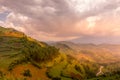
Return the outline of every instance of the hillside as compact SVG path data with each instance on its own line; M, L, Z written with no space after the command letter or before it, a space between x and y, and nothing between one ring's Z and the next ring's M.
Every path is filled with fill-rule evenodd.
M24 33L20 32L17 31L13 29L0 27L0 75L1 75L0 77L2 77L4 73L7 76L5 77L11 78L16 77L20 77L18 76L22 73L21 72L25 70L25 69L27 69L23 67L28 67L26 68L30 69L34 69L33 70L35 69L36 70L41 67L39 64L40 63L43 61L45 62L49 60L53 60L51 59L55 57L55 56L59 54L58 49L55 48L51 46L49 46L43 42L40 42L36 40L26 36ZM17 71L17 73L14 69L18 67L22 68L22 65L20 64L24 64L22 69ZM44 68L43 71L47 69L45 68ZM31 67L31 68L29 67L30 65ZM37 66L39 68L36 68ZM33 64L34 66L32 66ZM34 67L35 65L36 67ZM16 74L14 73L16 72ZM44 74L43 76L45 76ZM24 66L25 65L27 66Z
M118 69L120 65L119 64L117 58L114 57L113 53L110 54L106 53L106 48L108 49L106 46L100 45L99 48L96 45L90 45L92 44L86 45L78 45L74 43L68 42L62 42L51 44L52 46L40 41L38 41L30 37L29 37L23 33L10 28L6 28L0 27L0 80L90 80L96 80L101 79L99 80L104 80L104 78L106 78L106 80L112 79L110 80L117 80L120 78L119 74L118 76L119 71ZM100 49L101 47L104 48L105 48L105 50L104 54L105 54L110 57L105 57L103 58L104 55L100 53L102 49ZM108 77L112 74L114 74L114 76L112 77ZM101 76L101 72L102 72L106 73L104 75L102 74ZM110 50L113 51L111 48L113 47L110 47ZM103 67L101 70L100 67L103 66ZM95 75L99 73L99 75L97 76ZM104 60L106 61L105 62L101 62ZM116 49L116 53L117 51L119 49ZM115 60L111 62L110 60ZM98 59L95 57L99 57ZM105 63L109 63L109 67L108 64ZM103 59L103 60L100 59L102 58Z

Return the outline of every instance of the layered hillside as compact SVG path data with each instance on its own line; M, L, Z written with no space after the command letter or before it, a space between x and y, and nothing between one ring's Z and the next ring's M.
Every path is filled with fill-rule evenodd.
M114 60L115 63L117 61L113 59L115 58L112 53L108 55L112 56L110 56L107 58L104 57L103 59L107 61L100 63L102 62L101 58L103 57L103 54L99 53L98 49L95 45L94 47L90 45L86 47L84 46L86 45L77 45L73 43L66 42L57 44L56 43L51 46L43 42L38 41L30 37L29 37L23 33L10 28L6 28L0 27L0 80L90 80L96 80L101 79L99 80L104 80L104 78L106 78L106 80L112 79L110 80L117 80L120 78L119 74L118 76L119 71L118 69L120 65L118 63L116 64L112 62L112 63L108 61L106 60ZM99 57L98 60L99 61L97 64L97 58L95 57ZM110 64L111 65L106 64L106 62L109 62ZM115 74L111 77L109 76L113 74ZM101 44L100 47L103 47ZM106 54L107 55L109 54L108 53ZM104 73L104 74L101 73L105 72ZM107 77L102 77L105 76Z

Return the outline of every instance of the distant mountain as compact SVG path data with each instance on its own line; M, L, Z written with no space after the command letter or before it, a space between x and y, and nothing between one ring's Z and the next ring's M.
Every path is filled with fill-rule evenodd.
M107 63L119 61L120 57L120 45L104 44L97 45L93 44L78 44L71 42L67 42L63 41L65 42L57 42L50 45L53 45L58 48L60 48L60 50L62 53L66 53L71 55L79 60L83 59L92 61L102 63Z

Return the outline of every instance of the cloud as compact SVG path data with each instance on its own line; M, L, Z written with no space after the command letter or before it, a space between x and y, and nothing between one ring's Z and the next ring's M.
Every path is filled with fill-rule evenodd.
M7 10L6 7L1 6L0 9L0 13L2 13L6 11Z
M6 18L6 21L4 21L5 26L12 27L16 29L20 30L33 37L39 40L47 40L45 41L54 40L66 40L75 39L86 35L100 36L111 35L120 35L119 31L120 31L119 26L120 28L120 23L117 23L120 21L120 17L119 15L120 11L119 6L120 8L120 0L31 0L33 1L25 0L14 0L16 1L10 0L0 0L0 4L1 6L9 11L11 11L10 12ZM0 11L2 10L1 8ZM117 17L117 21L116 19Z

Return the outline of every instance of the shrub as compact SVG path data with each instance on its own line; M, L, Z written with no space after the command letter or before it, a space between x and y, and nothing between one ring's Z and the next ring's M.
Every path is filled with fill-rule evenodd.
M1 70L0 72L0 78L3 78L4 76L3 72Z
M28 77L32 77L32 75L29 69L25 70L24 69L23 76Z

